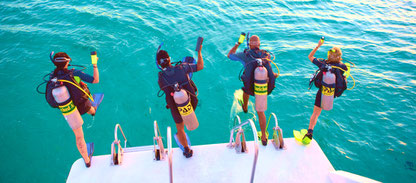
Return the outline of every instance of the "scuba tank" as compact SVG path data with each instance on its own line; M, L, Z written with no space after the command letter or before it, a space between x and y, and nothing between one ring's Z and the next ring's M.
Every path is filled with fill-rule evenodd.
M77 108L71 99L67 87L63 85L59 85L61 86L58 86L52 90L52 94L60 109L64 117L65 118L72 129L76 129L82 126L83 122L83 120ZM53 78L51 82L57 82L57 78Z
M335 74L331 72L331 67L329 66L327 66L327 71L325 72L323 72L322 85L321 104L321 108L324 110L330 110L333 108L333 104L335 89L336 78Z
M257 63L258 65L254 71L254 85L255 103L256 111L261 112L263 112L267 110L267 104L268 84L268 72L266 68L262 65L262 61L261 59L257 59Z
M196 129L199 125L199 123L196 117L195 113L191 104L190 98L187 93L184 89L179 89L179 85L177 82L174 86L175 91L173 95L174 100L177 106L179 112L182 117L183 121L187 128L187 129L191 131Z

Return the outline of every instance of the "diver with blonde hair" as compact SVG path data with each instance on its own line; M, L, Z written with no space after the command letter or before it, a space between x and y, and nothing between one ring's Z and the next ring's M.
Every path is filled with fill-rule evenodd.
M311 80L310 84L311 86L313 81L315 85L319 89L316 95L313 112L310 118L310 121L308 131L305 135L302 140L307 141L306 144L312 140L313 130L317 122L318 117L321 113L322 109L327 110L331 110L332 108L334 98L341 96L344 90L347 89L347 84L346 79L344 76L344 72L348 70L347 66L342 62L342 50L338 47L334 47L329 50L327 54L327 59L319 59L314 56L319 47L323 45L325 39L322 37L317 46L312 50L308 56L309 60L314 64L319 67L319 72Z

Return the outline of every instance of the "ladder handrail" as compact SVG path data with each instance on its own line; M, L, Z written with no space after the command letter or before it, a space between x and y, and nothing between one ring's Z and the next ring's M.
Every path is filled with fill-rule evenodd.
M278 127L278 123L276 115L275 115L272 111L271 116L272 114L275 120L275 127Z
M172 152L173 154L172 145L171 129L168 125L167 130L167 139L168 153L169 171L170 183L173 183L173 176L172 159Z
M126 148L127 140L123 131L120 125L118 124L116 124L114 132L115 141L118 142L117 131L117 129L121 129L120 130L124 138L124 146L125 144L124 148Z
M238 124L241 124L241 120L239 116L237 114L234 119L234 125L236 125L236 120L238 120Z
M258 155L258 144L259 142L257 136L257 130L253 121L254 120L249 119L241 123L240 119L238 115L237 114L235 120L234 118L234 123L236 118L237 119L239 120L239 125L234 126L230 131L230 142L231 146L229 145L227 146L232 147L233 135L235 130L238 129L242 128L242 126L249 124L250 124L251 129L252 129L254 141L253 145L254 147L254 157L252 170L250 182L252 183L254 180L255 172L257 163ZM277 119L276 117L275 119ZM277 121L276 122L277 124Z
M253 134L254 140L254 148L255 154L254 158L253 163L252 173L250 182L253 183L255 174L256 167L258 156L258 144L257 131L253 121L250 119L247 120L251 123L250 124Z
M234 130L239 128L245 124L241 125L241 120L239 116L237 114L236 117L234 119L234 125L236 124L236 120L238 120L238 124L240 125L236 126L230 130L230 142L229 147L232 147L232 143L234 139L233 136Z
M246 121L242 123L241 123L238 125L237 125L231 129L234 130L239 129L241 127L249 123L249 120L252 120L250 119Z

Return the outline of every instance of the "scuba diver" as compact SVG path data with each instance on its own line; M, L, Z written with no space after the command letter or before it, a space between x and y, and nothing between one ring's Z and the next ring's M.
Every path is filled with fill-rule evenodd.
M266 118L264 113L267 108L267 97L273 90L275 86L275 80L278 76L277 73L274 73L271 67L270 60L271 57L269 52L260 49L260 38L256 35L252 35L248 41L248 48L241 52L236 53L237 49L244 39L238 41L231 49L228 54L228 58L232 60L239 61L244 65L245 70L241 76L244 86L242 87L243 93L243 100L242 105L243 111L247 113L249 96L255 96L256 100L256 110L259 118L259 122L261 130L261 140L263 145L266 146L268 141L268 138L266 134ZM262 79L257 78L257 71L262 71L263 75L264 75Z
M316 95L314 106L313 113L310 118L309 128L308 128L307 132L303 137L302 141L306 141L305 145L309 143L312 139L313 134L313 130L317 122L317 120L322 110L331 110L333 105L333 99L342 95L343 91L347 89L346 77L343 74L349 70L346 65L342 61L342 52L340 48L334 47L329 50L327 54L327 59L319 59L313 56L319 48L324 42L324 37L322 37L317 46L312 50L308 56L309 60L319 68L310 82L310 87L314 81L315 86L319 89Z
M85 163L86 167L91 167L91 160L94 148L93 143L86 144L82 127L83 123L82 115L87 113L93 116L95 115L97 107L101 99L93 97L97 100L93 100L87 86L83 81L90 83L99 83L99 72L97 66L97 59L95 54L95 62L92 57L92 61L94 73L93 76L84 73L82 70L68 69L69 63L73 60L64 52L59 52L53 55L53 51L50 55L51 60L56 67L54 71L49 74L49 81L47 81L45 96L48 103L54 108L59 108L73 131L75 135L76 145ZM93 103L89 102L89 98L95 102Z
M158 82L160 89L164 92L167 105L166 108L170 109L171 113L176 125L177 130L177 134L174 135L177 144L183 152L183 155L187 158L192 157L193 151L190 147L190 141L183 127L186 126L188 130L193 130L197 128L199 123L196 118L194 111L197 106L198 100L196 95L197 89L194 83L191 79L193 73L202 70L204 66L203 58L201 53L202 45L199 46L197 50L198 54L198 60L195 65L195 59L186 56L182 62L171 63L171 59L167 51L160 49L162 45L161 43L156 55L156 59L157 67L161 70L158 74Z

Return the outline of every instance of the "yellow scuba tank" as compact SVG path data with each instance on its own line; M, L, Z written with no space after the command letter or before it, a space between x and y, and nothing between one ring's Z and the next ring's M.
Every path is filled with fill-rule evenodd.
M255 107L257 112L263 112L267 110L267 104L268 84L268 72L266 68L262 65L262 61L261 59L257 59L257 63L258 65L255 70L254 73L254 85L255 103Z
M321 104L321 108L324 110L330 110L333 108L333 104L335 89L336 78L335 74L331 72L331 68L329 65L326 72L323 72L322 85Z
M187 93L184 89L179 89L179 86L177 82L174 87L175 91L173 95L174 100L177 106L179 112L182 117L184 123L187 128L187 129L191 131L196 129L199 125L199 123L197 119L191 103L190 98Z
M55 100L58 104L61 111L64 117L72 129L77 129L82 126L83 122L83 120L77 108L73 102L70 98L70 95L66 86L62 85L55 88L52 90L52 94ZM56 77L51 81L56 82L58 82L57 81ZM69 98L69 103L64 101L68 101Z

